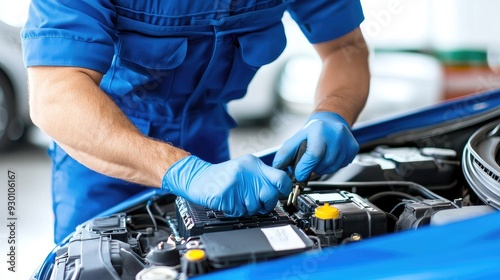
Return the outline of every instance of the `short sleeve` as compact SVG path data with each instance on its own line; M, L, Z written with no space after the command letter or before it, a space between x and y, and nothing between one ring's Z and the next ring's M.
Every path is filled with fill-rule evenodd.
M31 0L28 19L21 32L24 62L26 66L68 66L88 68L102 73L106 73L111 64L114 53L114 42L116 37L113 24L116 14L113 6L109 1L103 0L76 1L72 0Z
M335 39L348 33L358 27L364 19L362 8L359 0L296 0L290 4L288 10L294 20L295 20L311 44L320 43Z

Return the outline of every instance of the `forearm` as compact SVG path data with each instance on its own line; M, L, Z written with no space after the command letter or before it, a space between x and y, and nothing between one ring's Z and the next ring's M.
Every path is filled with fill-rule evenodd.
M188 154L169 145L143 136L114 103L97 85L100 81L101 75L93 71L66 67L33 67L28 70L30 89L30 111L33 122L49 135L73 157L87 167L103 174L148 186L160 187L163 175L172 164Z
M328 42L324 44L319 44L315 46L323 62L323 66L316 93L315 104L315 111L328 111L338 113L351 125L354 123L365 104L368 96L370 75L368 65L368 50L361 33L358 29L334 42Z

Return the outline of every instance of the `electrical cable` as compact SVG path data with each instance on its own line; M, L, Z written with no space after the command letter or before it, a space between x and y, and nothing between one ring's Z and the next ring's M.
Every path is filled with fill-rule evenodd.
M159 203L155 203L153 204L155 211L156 209L157 214L158 212L160 216L164 216L166 214L161 208L158 204Z
M145 219L150 220L151 218L151 216L149 214L145 213L141 214L135 214L130 217L133 219ZM160 222L166 225L168 225L168 221L163 217L158 215L154 215L155 220L158 222ZM133 225L135 225L134 223Z
M146 205L146 209L151 219L154 226L155 232L159 231L158 230L158 228L156 220L151 210L152 199L151 201L150 199Z
M312 189L316 191L326 190L347 189L354 193L357 193L355 189L374 189L382 187L388 188L388 187L392 189L395 185L399 188L403 187L407 188L406 192L417 192L421 196L427 199L438 199L446 201L448 200L444 198L421 185L413 182L403 181L382 181L360 182L346 182L336 183L317 181L309 181L308 186L305 192L306 193Z
M418 201L422 201L416 197L409 194L397 191L387 191L383 192L380 192L373 195L368 198L368 201L373 202L375 202L374 201L387 196L396 196L403 197L408 199Z
M170 229L175 238L176 242L180 242L182 241L182 237L181 237L177 227L170 217L168 216L167 215L166 219Z
M399 220L394 214L387 212L383 212L394 221L397 222Z
M311 239L315 240L317 245L319 251L320 250L321 252L322 248L321 242L320 240L317 236L309 235L308 234L308 238Z
M417 201L409 200L405 200L407 201L403 201L399 203L395 206L392 209L389 213L392 214L393 214L393 213L396 209L402 205L404 205L408 203L413 203Z

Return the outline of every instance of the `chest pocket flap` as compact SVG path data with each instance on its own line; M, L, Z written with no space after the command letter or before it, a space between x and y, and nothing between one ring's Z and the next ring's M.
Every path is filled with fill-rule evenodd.
M169 70L178 67L185 59L187 51L187 38L181 37L151 37L130 32L125 32L120 34L120 48L119 52L120 58L137 64L145 68L161 70Z
M164 97L165 93L168 92L174 73L185 60L188 46L188 40L184 37L152 37L130 32L121 32L120 37L118 54L112 65L110 71L106 74L101 83L101 87L109 94L119 96L124 96L131 93L142 97L151 96Z
M244 34L238 36L238 41L240 45L242 57L245 63L254 67L259 67L272 62L282 53L286 46L286 37L283 25L280 20L280 22L270 27L263 30Z

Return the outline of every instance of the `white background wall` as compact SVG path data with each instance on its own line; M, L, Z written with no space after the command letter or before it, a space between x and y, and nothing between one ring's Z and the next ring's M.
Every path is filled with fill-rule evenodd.
M0 0L0 20L11 25L18 26L22 26L27 17L28 13L28 8L30 0Z
M450 48L454 47L471 48L497 48L500 44L500 18L498 14L500 10L500 1L492 0L361 0L365 14L366 19L362 26L365 35L370 44L376 47L393 48ZM0 0L0 20L13 25L22 26L27 16L29 0Z
M391 48L436 48L440 49L457 48L475 48L486 49L500 46L500 1L494 0L372 0L361 0L366 18L362 26L365 35L370 44L376 47Z

